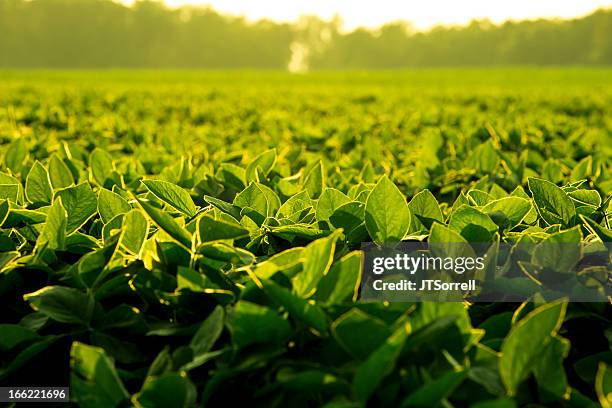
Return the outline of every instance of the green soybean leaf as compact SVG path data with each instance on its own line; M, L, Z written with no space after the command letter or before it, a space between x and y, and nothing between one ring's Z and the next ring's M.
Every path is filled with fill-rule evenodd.
M202 355L210 351L221 334L223 329L225 317L225 313L222 306L217 306L209 316L204 320L191 340L189 344L193 351L194 356Z
M9 200L14 203L20 202L19 198L20 186L19 184L0 184L0 199L5 200Z
M402 324L392 335L388 337L382 345L370 355L368 359L358 367L353 379L353 387L355 395L359 400L364 402L368 400L372 394L376 391L383 381L393 370L406 340L409 330L407 325Z
M51 156L48 164L49 172L49 179L54 190L68 187L74 184L74 178L69 168L66 164L58 155L55 154Z
M453 258L462 257L474 257L475 255L473 249L465 238L456 231L440 223L437 223L432 226L428 241L433 252L444 258L449 257Z
M304 191L299 192L292 196L283 203L279 209L277 214L277 218L285 218L289 219L294 222L299 222L302 218L312 207L312 203L310 199L306 190L302 190Z
M56 198L61 198L62 203L68 215L66 229L67 235L71 234L85 224L97 211L97 198L87 181L76 186L66 188L56 192Z
M566 227L572 226L576 215L575 207L573 202L564 191L553 183L546 180L535 178L529 178L528 184L533 196L534 201L541 217L550 225L556 224L560 224Z
M450 396L466 377L466 371L450 371L437 378L431 380L412 393L401 403L401 407L432 407L439 406L442 400Z
M249 236L249 231L237 223L229 222L220 218L216 219L210 215L206 214L201 217L198 223L199 236L202 242L206 242L229 239L237 239Z
M80 407L91 408L117 407L129 400L129 395L117 373L112 361L103 349L74 341L70 352L71 364L71 397Z
M316 330L320 333L325 333L327 330L327 318L322 309L306 300L298 297L288 290L276 284L272 281L266 281L262 281L263 288L267 295L276 303L281 306L294 318L302 322Z
M154 207L146 201L140 199L136 199L144 211L153 222L153 223L188 250L191 250L191 242L192 238L190 233L186 229L182 227L167 213Z
M32 166L26 178L25 190L26 198L30 203L39 205L42 204L47 204L51 203L52 195L52 189L49 180L48 172L40 162L36 161Z
M131 210L131 207L127 200L118 194L104 188L100 188L97 201L97 208L101 218L104 223L108 223L112 219L118 215L123 214Z
M499 226L503 229L512 229L521 223L525 218L532 208L531 203L526 199L519 197L507 197L489 202L489 203L480 209L486 214Z
M277 158L276 149L272 149L265 151L253 159L249 164L246 169L245 175L247 183L254 182L259 182L257 175L257 168L260 168L263 172L263 174L267 176L273 168Z
M104 186L106 181L114 171L112 156L107 152L100 148L95 148L91 153L89 157L89 165L94 179L100 186Z
M329 270L332 263L336 244L339 234L334 231L330 236L316 240L307 245L304 250L302 255L304 260L303 268L302 272L292 278L292 282L294 293L301 297L306 298L315 293L318 283Z
M39 337L36 332L28 328L14 324L0 324L0 332L3 336L0 336L0 351L5 352L25 343L30 342Z
M26 142L24 137L17 137L9 146L5 154L4 161L7 167L15 173L19 173L22 165L28 153Z
M158 377L148 377L145 381L142 388L137 394L133 396L132 401L138 406L150 408L178 407L187 408L194 406L197 398L197 392L195 387L187 377L178 373L166 373Z
M356 301L361 277L362 261L363 261L361 252L357 251L353 251L337 261L333 263L328 273L322 277L318 285L317 291L314 298L319 301L325 304L339 304L345 302Z
M316 209L316 220L321 221L328 220L337 208L352 200L347 195L336 189L330 188L326 188L322 193L319 198Z
M147 220L140 210L134 209L126 213L123 219L123 227L119 241L119 245L133 255L138 255L147 236L148 235L149 225Z
M196 387L193 384L187 377L178 373L167 373L157 377L148 377L145 381L140 392L132 397L132 401L137 401L137 406L146 407L178 407L187 408L195 406L197 395Z
M368 233L374 242L379 245L395 243L400 242L408 230L410 225L411 214L403 194L399 190L385 175L379 181L369 195L367 199L365 211L365 222Z
M37 240L37 247L45 246L51 250L64 250L65 246L67 231L67 213L62 204L61 198L57 198L47 212L46 221L42 231Z
M232 216L237 219L241 218L240 217L240 208L224 201L216 198L204 195L204 200L208 203L222 211Z
M367 314L357 308L353 308L341 316L333 323L331 328L334 338L342 348L354 358L365 361L379 348L392 333L390 327L383 321ZM354 335L359 332L358 336Z
M501 351L502 355L499 361L499 371L503 382L509 394L514 396L518 387L534 369L539 362L539 359L558 331L564 319L567 303L562 301L558 301L553 303L547 304L535 309L517 323L516 323L502 343Z
M256 343L271 344L280 344L287 340L292 331L290 326L286 319L270 308L245 301L239 301L228 315L228 325L232 334L233 343L240 348Z
M304 187L308 193L309 197L314 199L318 198L323 191L325 185L325 181L324 170L322 161L318 161L308 172L306 175L304 183Z
M434 222L444 222L443 214L436 199L429 190L425 189L415 195L409 203L408 205L411 215L411 222L409 232L415 234L425 232L430 229Z
M276 194L268 187L259 183L252 183L235 197L233 204L241 208L242 210L242 214L246 214L259 224L263 223L265 218L274 216L280 207L280 200Z
M582 257L582 251L581 244L582 236L579 225L568 230L561 231L550 235L535 246L532 257L531 263L561 273L570 273Z
M94 306L94 299L77 289L61 286L47 286L37 291L24 295L24 299L28 302L33 309L42 313L52 319L62 323L79 324L87 325L90 321Z
M604 227L600 225L591 219L585 216L579 216L589 230L599 238L603 242L608 243L612 242L612 230Z
M183 189L183 188L169 182L161 180L142 180L142 182L147 188L152 193L158 198L189 217L193 217L196 213L197 209L189 193Z
M538 384L540 397L541 402L552 403L563 399L568 392L568 385L563 364L563 360L567 357L570 349L570 342L564 338L558 337L553 337L551 341L539 357L538 362L534 368L534 375Z
M485 242L489 242L498 229L498 225L493 222L489 216L473 207L464 205L452 212L449 222L449 227L460 233L463 238L472 243Z

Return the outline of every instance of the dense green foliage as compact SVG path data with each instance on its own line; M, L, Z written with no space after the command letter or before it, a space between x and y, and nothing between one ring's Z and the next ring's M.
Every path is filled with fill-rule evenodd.
M323 21L315 17L305 17L296 23L286 24L265 21L251 22L241 18L221 15L208 8L184 7L180 9L170 9L155 1L137 1L130 7L108 0L0 0L0 67L90 68L125 67L158 68L206 68L347 69L447 66L560 65L612 65L612 11L601 10L589 16L566 21L544 20L505 23L498 26L486 21L475 21L464 27L438 27L426 32L416 32L406 22L390 23L378 29L359 29L349 32L343 31L339 20Z
M323 75L167 73L6 73L0 87L0 384L71 386L71 397L82 407L147 406L304 406L507 407L524 406L610 407L612 353L610 304L544 303L540 297L524 304L416 303L366 303L358 301L362 241L471 239L469 225L481 226L489 243L559 239L587 242L594 248L612 240L610 225L612 94L609 71L517 71Z

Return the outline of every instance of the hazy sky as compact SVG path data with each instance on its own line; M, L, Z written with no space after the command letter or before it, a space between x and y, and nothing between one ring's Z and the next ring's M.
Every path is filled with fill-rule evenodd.
M488 18L498 23L510 19L523 19L543 17L571 17L584 15L599 7L612 7L612 0L437 0L378 0L374 1L358 0L164 0L168 6L178 6L187 4L208 5L219 11L236 15L241 15L253 20L264 18L269 18L278 21L294 21L302 14L313 14L328 19L339 13L346 29L351 29L357 26L375 27L387 22L401 19L411 21L417 29L425 29L437 24L464 24L475 18ZM130 4L133 0L122 0Z

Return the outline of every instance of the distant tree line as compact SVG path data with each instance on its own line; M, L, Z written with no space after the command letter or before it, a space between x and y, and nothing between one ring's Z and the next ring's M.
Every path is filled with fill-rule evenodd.
M570 20L535 20L494 25L487 21L474 21L466 27L437 27L426 32L417 32L404 22L388 24L375 30L359 29L347 33L342 31L340 20L324 21L314 17L305 17L294 24L282 24L264 20L251 23L242 18L222 15L209 8L196 7L168 8L161 3L152 1L138 1L130 7L106 0L0 0L0 67L47 68L220 68L327 69L376 69L410 67L544 65L612 65L612 10L600 10L586 17Z

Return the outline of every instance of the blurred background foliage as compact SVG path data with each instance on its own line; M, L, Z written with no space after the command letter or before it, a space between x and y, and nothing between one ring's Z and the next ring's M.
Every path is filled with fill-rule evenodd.
M130 7L109 0L0 0L0 68L204 68L213 69L238 68L289 69L293 71L312 69L380 69L411 67L500 66L527 65L610 65L612 61L612 10L599 10L585 17L569 20L533 20L495 25L485 20L474 21L467 26L455 27L439 26L425 32L416 31L406 22L391 23L376 29L359 29L348 32L343 31L340 19L325 21L317 17L307 16L292 24L262 20L253 22L237 17L222 15L209 8L191 6L171 9L156 1L137 1Z

